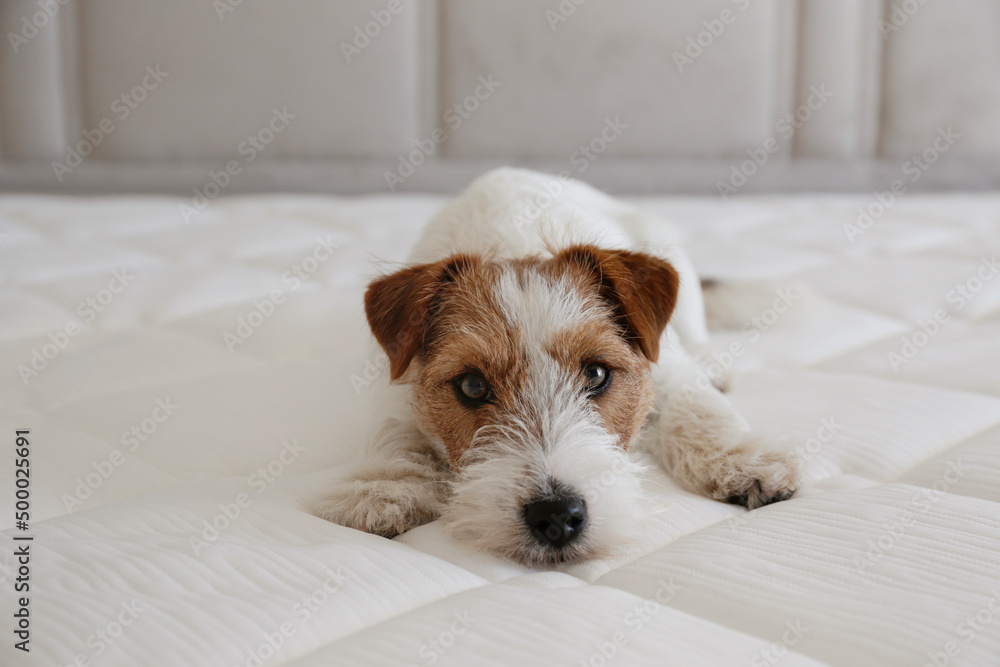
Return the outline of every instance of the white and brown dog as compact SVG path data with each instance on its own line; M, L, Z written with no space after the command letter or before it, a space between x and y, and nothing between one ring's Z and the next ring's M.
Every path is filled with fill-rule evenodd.
M662 465L687 490L752 508L791 497L796 485L794 458L751 437L748 426L685 350L702 350L708 342L699 278L681 248L673 245L655 255L635 250L644 229L655 225L661 238L666 224L574 180L505 168L482 176L431 221L412 255L412 266L373 281L364 300L371 330L388 357L391 378L409 395L390 411L371 445L367 466L323 498L315 511L328 520L389 538L441 517L458 538L532 566L609 555L635 538L643 520L641 477L646 465L629 454L637 448Z

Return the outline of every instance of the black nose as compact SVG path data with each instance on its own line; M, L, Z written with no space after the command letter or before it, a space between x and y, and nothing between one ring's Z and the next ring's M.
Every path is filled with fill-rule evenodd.
M531 502L524 507L524 518L533 535L543 544L559 547L566 545L583 533L587 518L586 503L581 497L560 495L548 497Z

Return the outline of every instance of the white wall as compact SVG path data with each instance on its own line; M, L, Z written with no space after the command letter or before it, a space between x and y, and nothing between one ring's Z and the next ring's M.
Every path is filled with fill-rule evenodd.
M907 161L926 150L942 155L909 188L1000 187L1000 3L990 0L616 0L399 0L324 1L320 0L0 0L0 187L57 191L190 191L232 165L227 190L386 191L386 171L405 175L397 190L452 190L491 164L514 163L570 172L618 192L719 192L719 182L742 183L732 170L754 171L738 191L881 189L913 167ZM244 142L273 122L274 108L295 115L262 151ZM398 162L421 145L435 149L411 175ZM98 143L77 168L66 147ZM356 41L362 48L346 56L344 50L365 27L376 36ZM592 160L578 149L591 143L603 152ZM796 128L782 119L797 111L806 121ZM753 155L768 158L763 167L743 163ZM148 71L167 73L159 82Z

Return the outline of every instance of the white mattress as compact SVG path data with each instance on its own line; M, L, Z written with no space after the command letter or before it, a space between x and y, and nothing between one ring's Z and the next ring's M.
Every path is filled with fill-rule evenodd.
M753 424L785 434L804 454L804 485L795 499L752 512L687 494L659 472L648 483L667 502L641 551L627 558L538 572L467 550L432 523L390 542L310 516L303 503L357 462L372 409L369 382L384 381L380 357L366 329L361 306L362 286L389 262L401 260L440 198L245 197L219 200L186 225L177 200L158 198L79 199L15 196L0 197L0 434L0 522L7 536L31 534L31 658L14 649L10 630L16 568L11 539L1 545L4 623L0 665L201 665L775 665L1000 664L1000 281L985 268L1000 255L1000 196L952 196L903 198L852 244L842 225L856 221L863 197L780 197L736 200L648 199L636 202L681 226L700 271L719 278L795 281L811 290L757 340L742 330L715 334L720 348L739 340L747 351L735 360L732 396ZM14 430L31 429L32 523L27 533L14 529ZM949 319L894 371L889 357L939 308ZM275 290L281 301L238 346L224 338ZM64 350L43 347L72 321L81 327ZM17 368L31 365L34 350L54 357L25 383ZM319 245L337 245L326 261L308 260ZM314 270L298 285L287 273L295 265ZM124 269L128 285L113 295L113 273ZM960 309L952 291L961 283L971 291Z

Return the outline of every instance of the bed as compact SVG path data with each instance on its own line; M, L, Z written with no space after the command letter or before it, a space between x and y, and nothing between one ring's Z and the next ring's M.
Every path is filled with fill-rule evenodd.
M358 463L373 410L372 387L385 381L385 361L366 330L360 298L366 281L403 260L421 225L444 201L440 196L329 197L284 195L223 197L197 209L184 198L0 196L0 421L5 442L0 470L0 566L6 619L0 665L587 665L997 665L1000 656L1000 195L955 195L901 197L886 208L865 196L770 196L717 200L674 197L633 200L682 229L699 272L726 281L762 281L785 286L785 301L746 323L713 332L716 365L732 375L730 396L752 424L787 438L803 461L803 483L795 499L752 511L690 495L658 471L646 483L664 504L639 549L621 558L536 571L467 549L433 522L391 541L328 523L309 514L308 502ZM11 619L18 606L19 552L30 543L30 654L16 649ZM16 431L29 431L31 515L26 531L15 526Z

